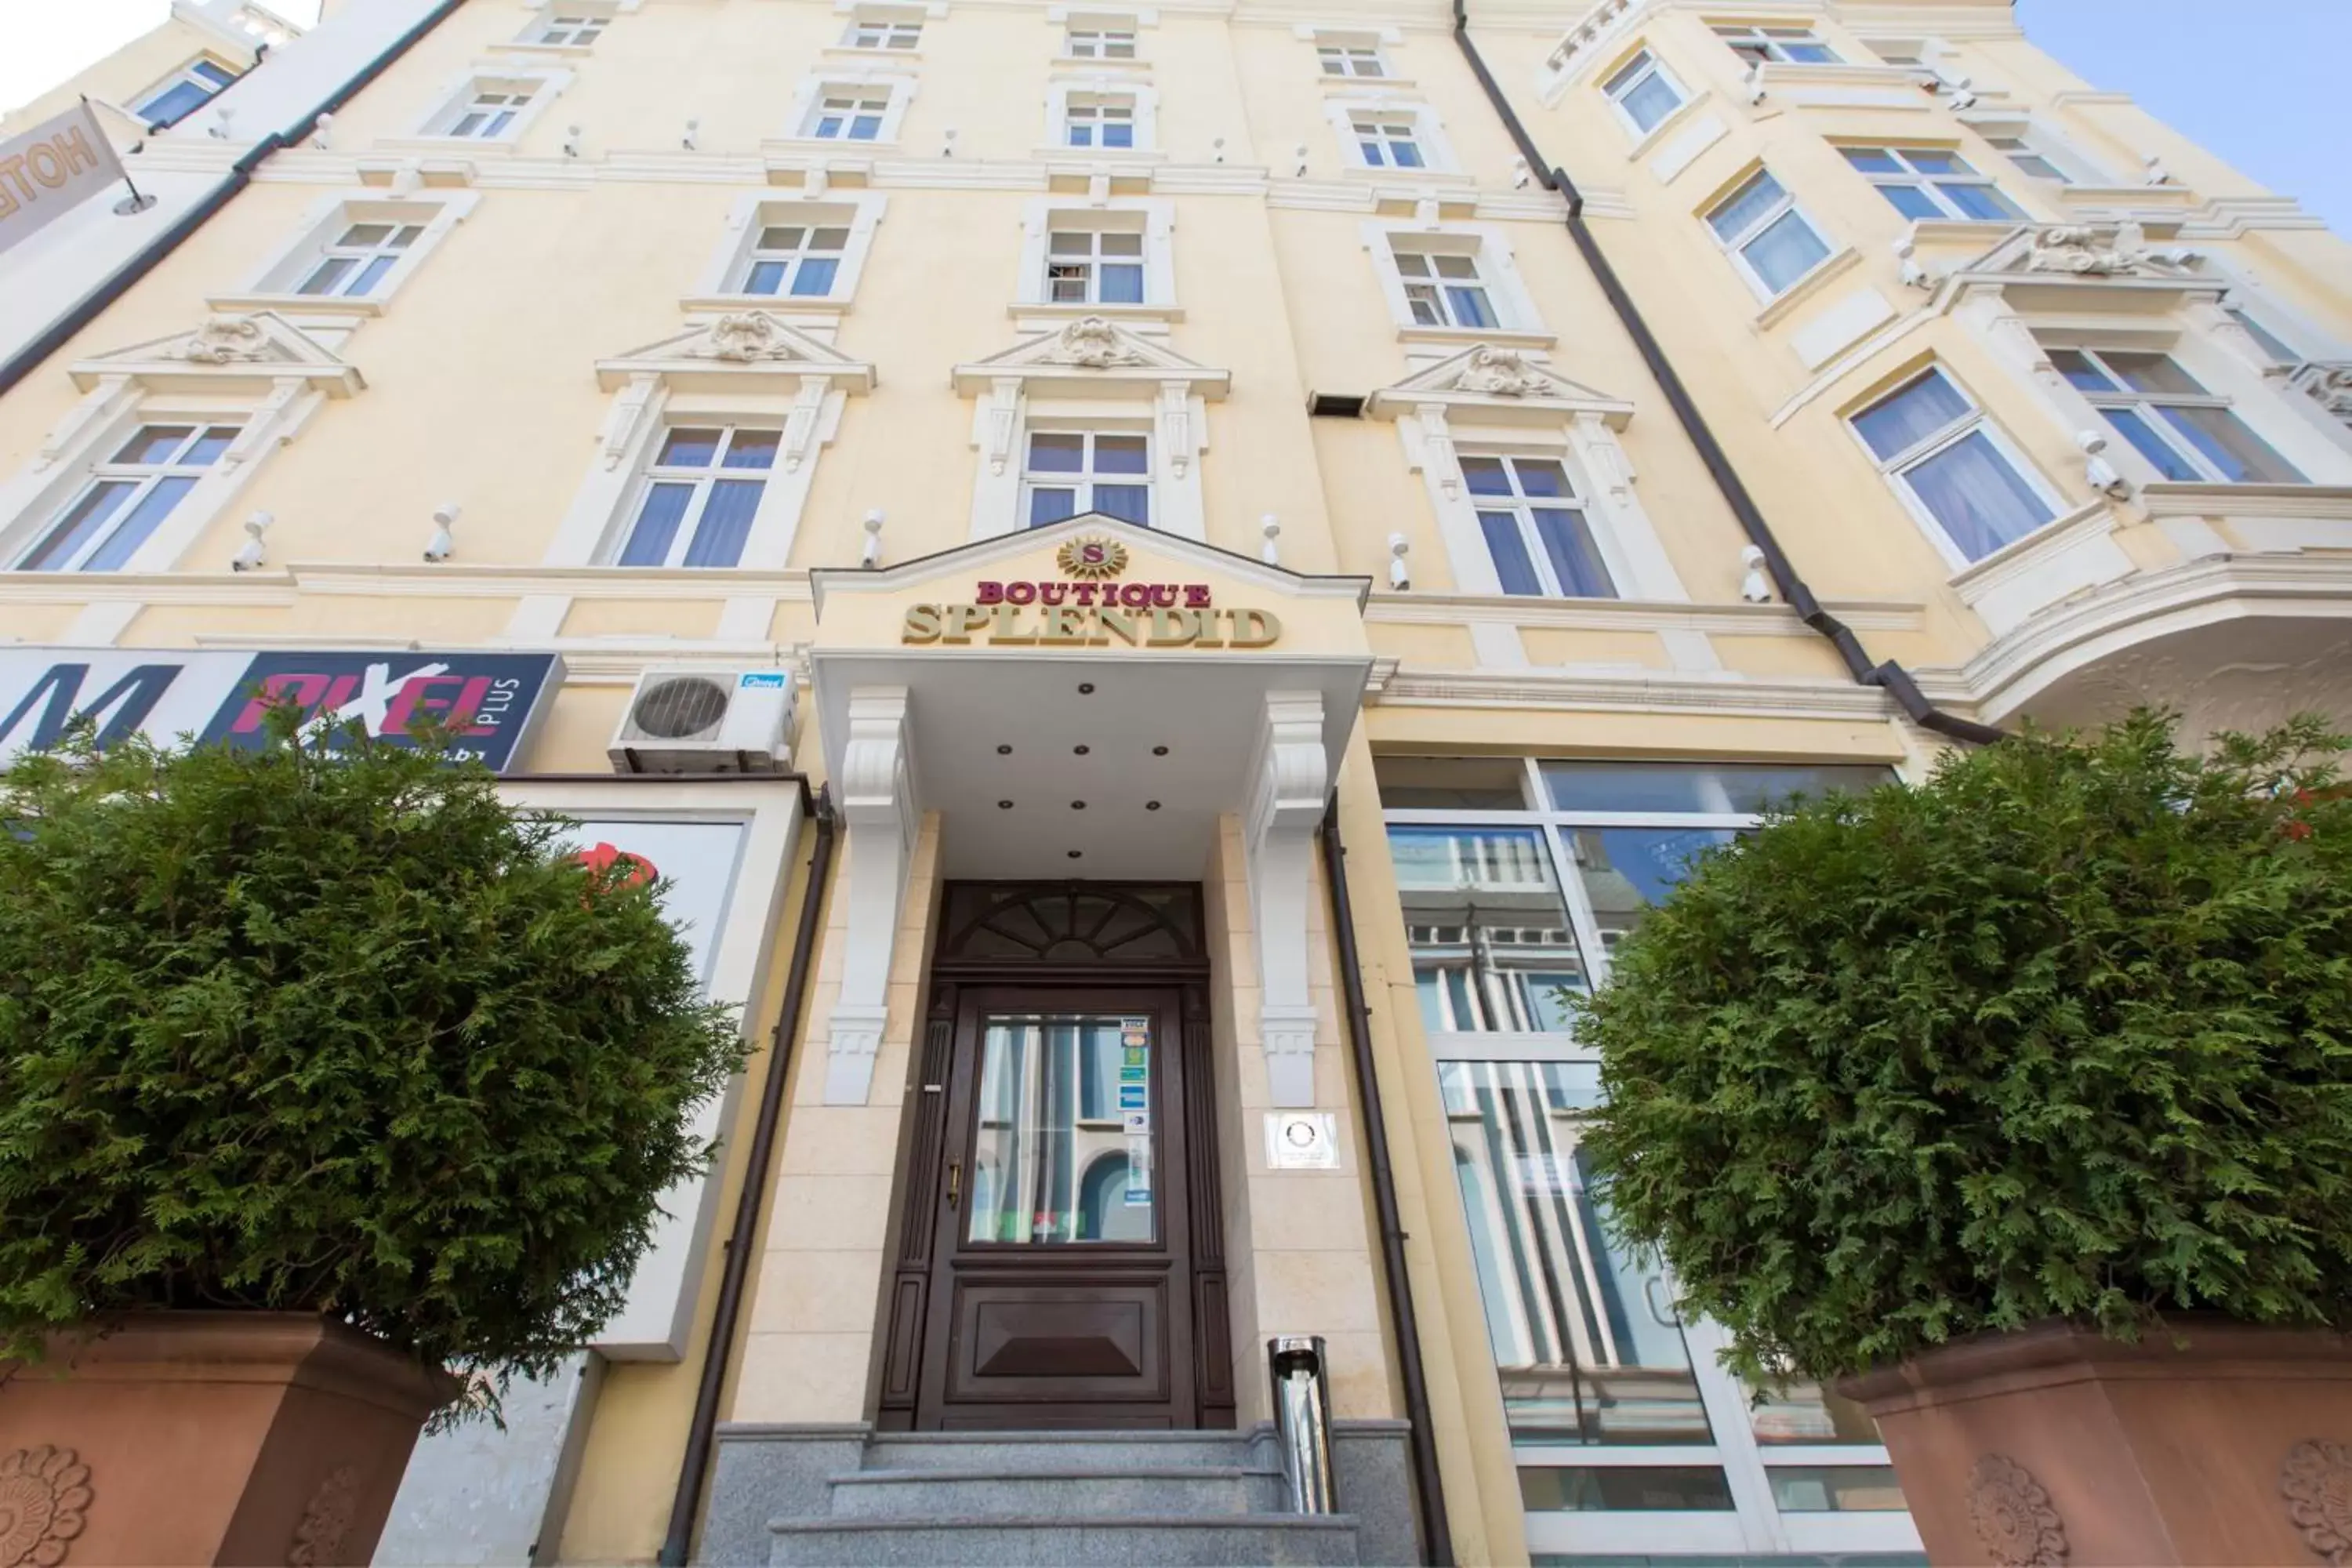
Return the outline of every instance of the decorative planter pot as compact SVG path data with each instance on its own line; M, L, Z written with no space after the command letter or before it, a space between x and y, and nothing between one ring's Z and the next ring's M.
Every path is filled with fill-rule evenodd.
M2129 1345L2060 1322L1958 1342L1896 1366L1843 1380L1839 1387L1876 1418L1931 1562L1937 1564L2342 1564L2352 1561L2352 1336L2250 1327L2215 1318L2184 1317Z
M424 1418L459 1392L460 1382L351 1330L305 1314L159 1312L127 1316L92 1335L61 1336L42 1363L0 1363L0 1568L119 1564L291 1564L306 1568L369 1562Z

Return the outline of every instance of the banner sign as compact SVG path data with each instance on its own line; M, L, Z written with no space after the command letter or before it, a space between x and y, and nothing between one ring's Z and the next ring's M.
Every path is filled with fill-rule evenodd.
M20 751L53 746L77 720L91 720L102 746L136 732L163 745L189 736L202 742L258 746L268 702L297 701L307 718L341 726L357 721L370 735L405 744L409 725L423 717L451 731L454 754L503 773L512 766L547 696L562 680L562 659L551 654L320 650L247 652L0 647L0 767Z
M0 144L0 253L25 239L91 196L125 178L121 164L88 104L81 103Z

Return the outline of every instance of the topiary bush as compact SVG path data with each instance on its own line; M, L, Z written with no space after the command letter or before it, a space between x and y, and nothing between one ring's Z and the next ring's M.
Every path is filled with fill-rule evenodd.
M2352 809L2331 768L2347 742L2309 719L2259 739L2223 737L2209 760L2179 750L2168 717L2145 712L2086 738L2029 733L1943 761L1927 784L1791 802L1752 835L1711 854L1615 952L1612 982L1584 1007L1580 1029L1601 1049L1607 1098L1585 1145L1623 1234L1663 1251L1688 1306L1727 1325L1731 1364L1756 1381L1842 1375L1905 1358L1957 1335L2061 1317L2131 1339L2162 1311L2209 1309L2248 1322L2352 1328Z
M740 1065L740 1034L726 1010L704 1004L687 951L630 861L592 871L560 844L561 820L502 804L487 771L444 761L439 749L298 730L281 711L264 748L158 750L141 741L20 759L0 786L0 1350L30 1356L49 1331L128 1310L198 1308L321 1312L439 1363L543 1373L616 1312L665 1189L706 1165L688 1118Z

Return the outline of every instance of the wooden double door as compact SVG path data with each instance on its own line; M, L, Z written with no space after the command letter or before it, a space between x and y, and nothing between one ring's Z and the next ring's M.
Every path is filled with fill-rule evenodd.
M1176 975L1123 977L1114 965L1062 965L1060 978L984 973L938 979L910 1116L879 1419L884 1429L1178 1429L1233 1425L1233 1391L1207 1047L1204 979Z

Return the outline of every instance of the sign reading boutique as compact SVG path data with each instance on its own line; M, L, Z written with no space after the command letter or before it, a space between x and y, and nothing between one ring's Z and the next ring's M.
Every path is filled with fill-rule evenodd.
M0 767L21 751L55 745L77 721L90 721L101 745L138 732L163 745L187 735L201 742L257 746L270 703L296 702L307 718L341 726L356 722L371 736L405 745L412 726L422 718L449 730L455 754L503 773L512 766L545 698L562 680L561 659L549 654L433 652L121 650L52 648L0 648Z
M1217 606L1208 584L1115 581L1128 566L1128 551L1116 541L1081 538L1066 542L1055 558L1064 578L1051 581L980 581L968 603L919 604L908 607L900 627L902 645L1106 647L1117 642L1141 647L1255 648L1271 646L1282 633L1276 615L1259 608Z

